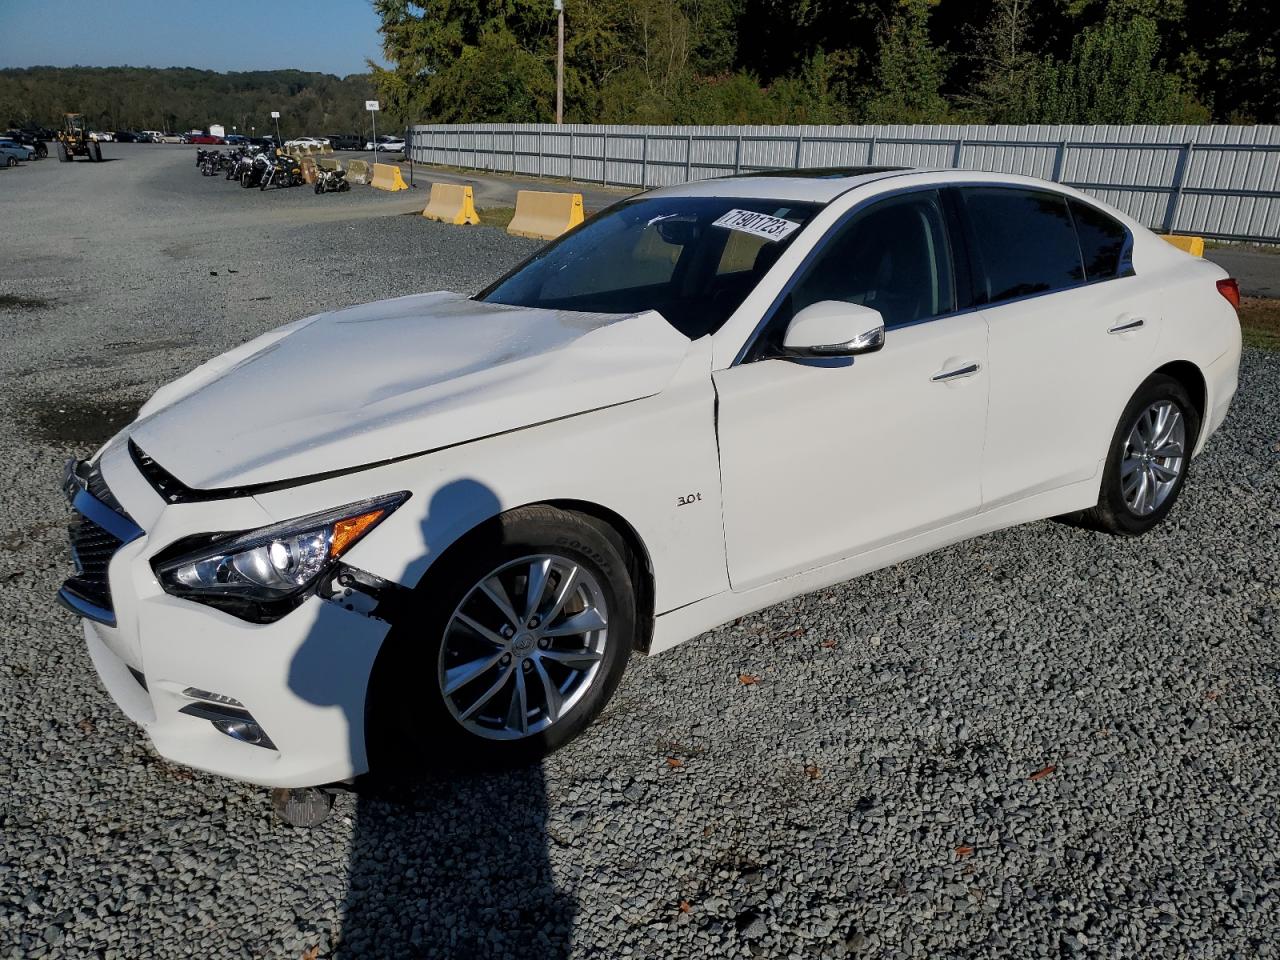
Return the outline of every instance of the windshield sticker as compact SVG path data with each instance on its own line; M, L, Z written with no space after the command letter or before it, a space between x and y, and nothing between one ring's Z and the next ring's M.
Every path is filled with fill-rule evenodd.
M797 229L801 225L792 221L748 210L732 209L715 221L713 225L754 235L770 241L778 241L784 239Z

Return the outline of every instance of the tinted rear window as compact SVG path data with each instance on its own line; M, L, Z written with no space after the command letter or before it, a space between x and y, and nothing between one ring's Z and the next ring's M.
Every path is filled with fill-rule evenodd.
M1076 285L1085 280L1076 234L1064 196L1046 192L1001 188L972 188L962 191L986 277L990 302L994 303L1019 297L1048 292Z
M1086 277L1090 282L1115 278L1121 274L1121 262L1128 234L1123 225L1104 213L1088 205L1073 199L1068 202L1074 219L1084 263Z

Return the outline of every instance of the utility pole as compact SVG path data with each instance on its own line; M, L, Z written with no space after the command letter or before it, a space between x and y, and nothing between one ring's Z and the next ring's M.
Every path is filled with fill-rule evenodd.
M564 13L563 0L553 0L554 8L557 13L558 23L558 34L556 72L556 117L555 122L558 126L563 123L563 82L564 60Z

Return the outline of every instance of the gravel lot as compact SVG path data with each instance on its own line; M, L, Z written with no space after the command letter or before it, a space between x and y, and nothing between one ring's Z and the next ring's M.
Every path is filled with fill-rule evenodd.
M1139 957L1244 958L1280 956L1280 763L1280 354L1248 353L1233 416L1199 462L1170 522L1143 540L1118 540L1047 522L993 535L767 610L654 659L636 659L602 722L540 768L503 776L445 778L338 799L334 817L311 832L278 824L263 792L164 763L100 691L73 619L51 601L67 567L59 468L69 454L85 455L163 381L260 331L319 309L432 288L473 290L536 246L487 228L457 229L392 214L422 203L361 190L319 198L302 189L263 195L196 175L187 149L115 145L110 165L38 163L0 174L0 216L23 236L0 259L0 483L4 483L0 575L7 611L0 644L0 957L299 957L312 946L324 957Z

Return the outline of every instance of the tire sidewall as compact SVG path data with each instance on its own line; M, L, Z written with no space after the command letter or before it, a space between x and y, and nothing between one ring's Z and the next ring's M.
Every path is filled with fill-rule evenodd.
M1200 434L1201 422L1195 407L1182 385L1172 378L1158 373L1143 383L1130 400L1120 419L1108 453L1099 505L1106 508L1121 532L1133 535L1143 534L1164 520L1178 500L1189 471L1191 458ZM1183 466L1173 488L1162 504L1150 514L1140 517L1131 511L1123 497L1120 471L1127 440L1140 414L1152 404L1162 400L1174 402L1183 418L1186 437Z
M534 762L570 741L595 719L619 684L636 637L636 601L629 560L617 543L588 518L548 506L515 511L480 527L441 557L417 587L408 608L387 637L371 677L368 710L370 768L378 775L429 765L476 769L505 768ZM594 577L608 605L608 640L604 658L592 685L571 710L548 729L519 741L490 740L469 732L450 714L438 682L439 655L445 627L466 594L487 574L511 561L542 553L560 556L580 565Z

